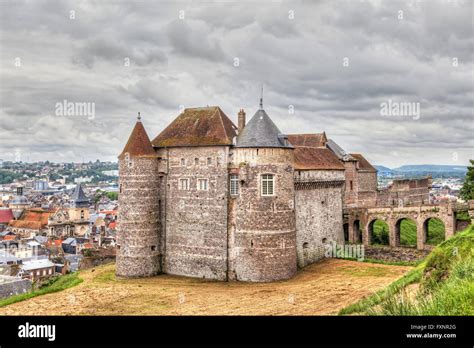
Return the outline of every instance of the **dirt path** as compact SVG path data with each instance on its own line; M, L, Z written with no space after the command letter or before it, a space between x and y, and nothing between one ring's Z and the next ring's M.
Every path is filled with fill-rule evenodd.
M272 283L213 282L175 276L165 275L144 279L116 279L114 275L115 265L111 264L98 267L93 270L82 271L80 276L85 281L77 286L60 292L41 296L0 308L0 315L319 315L336 314L342 308L381 289L406 273L412 267L381 265L334 259L328 259L303 269L291 280Z

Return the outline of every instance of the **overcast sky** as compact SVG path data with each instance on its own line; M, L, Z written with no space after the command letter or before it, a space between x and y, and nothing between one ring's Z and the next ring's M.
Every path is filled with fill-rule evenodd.
M0 0L0 160L47 161L115 160L126 142L140 110L149 136L153 138L178 115L181 107L217 105L236 123L238 109L244 107L249 119L258 108L261 84L264 83L264 108L283 133L310 133L323 131L347 151L363 153L372 163L394 167L404 164L466 164L474 155L473 1L464 0L416 1L258 1L133 1L8 1ZM390 116L381 114L381 103L420 103L420 115ZM74 103L91 103L95 108L94 116L61 114L56 107L65 100Z

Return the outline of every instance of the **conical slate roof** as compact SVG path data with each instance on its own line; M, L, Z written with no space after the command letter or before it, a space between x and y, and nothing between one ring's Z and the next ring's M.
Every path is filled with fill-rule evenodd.
M71 201L75 207L88 206L89 204L89 200L86 196L82 188L81 184L77 184L75 189L71 197Z
M286 136L282 134L278 128L263 109L259 109L246 125L237 138L236 147L268 147L289 148L293 147L285 140Z
M155 156L156 154L144 127L141 121L139 119L136 123L134 128L124 149L120 155L119 154L119 159L122 159L127 152L130 157L142 157Z

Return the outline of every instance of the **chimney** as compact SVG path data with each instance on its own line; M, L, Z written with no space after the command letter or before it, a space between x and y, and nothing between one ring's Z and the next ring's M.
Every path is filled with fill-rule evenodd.
M245 126L246 122L246 115L243 109L240 109L239 113L238 114L238 130L239 134L240 134Z

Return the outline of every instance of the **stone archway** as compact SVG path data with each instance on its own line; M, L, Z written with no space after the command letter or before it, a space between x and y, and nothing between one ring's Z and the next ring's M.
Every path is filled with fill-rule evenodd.
M384 221L380 219L373 219L367 226L367 235L369 244L374 245L390 245L390 228L388 224Z
M395 226L394 246L399 247L397 246L410 247L417 247L417 241L418 237L416 220L415 221L408 217L401 217L396 221Z
M440 243L445 240L446 234L446 227L444 222L440 218L436 217L428 217L423 223L423 240L424 244L432 245L436 245Z

